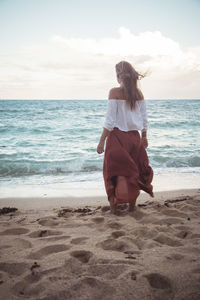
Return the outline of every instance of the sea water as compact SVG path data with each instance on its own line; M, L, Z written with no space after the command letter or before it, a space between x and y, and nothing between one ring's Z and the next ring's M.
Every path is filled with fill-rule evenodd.
M107 107L107 100L68 100L64 101L44 100L0 100L0 197L9 196L20 196L31 188L32 192L39 186L40 193L49 191L62 192L72 189L78 189L87 190L103 188L102 168L103 164L103 155L97 155L96 148L101 134ZM150 162L155 174L164 174L170 178L175 174L189 174L196 179L200 173L200 141L199 136L200 122L199 118L200 112L200 100L147 100L148 124L148 134L149 146L147 150ZM20 195L15 193L17 187L21 187Z

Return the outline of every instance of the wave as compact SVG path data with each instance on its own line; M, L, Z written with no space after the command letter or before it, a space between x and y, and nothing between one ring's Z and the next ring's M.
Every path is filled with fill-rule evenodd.
M23 160L14 162L10 160L5 161L0 164L0 177L8 176L15 177L27 176L36 175L61 175L74 173L75 174L84 172L84 173L88 172L101 171L102 167L101 163L96 162L96 163L89 161L82 162L76 159L71 160L63 161L35 161Z
M150 156L150 160L153 167L168 167L166 168L173 167L178 168L187 167L191 167L195 168L196 167L200 167L200 157L196 156L184 157L186 156L178 157L173 157L175 158L164 156L158 155L156 156Z
M13 177L18 177L36 175L63 175L83 173L94 172L102 172L103 165L101 160L90 159L83 160L74 158L70 160L50 161L19 160L14 161L12 160L7 160L1 161L0 166L0 177L6 177L4 176ZM165 156L158 156L150 156L150 164L154 170L154 168L174 168L178 169L185 168L191 168L195 169L200 167L200 157L196 156L190 157L185 157L173 158Z

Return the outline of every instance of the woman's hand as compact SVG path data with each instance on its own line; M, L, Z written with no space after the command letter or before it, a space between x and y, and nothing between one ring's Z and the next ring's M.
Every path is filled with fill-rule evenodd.
M109 133L109 129L108 131L106 128L104 128L102 134L100 138L99 143L97 147L97 152L98 154L102 154L104 151L104 149L105 141Z
M100 141L97 147L97 152L98 154L102 154L104 151L104 146L105 142Z
M142 137L142 143L145 149L148 147L148 141L146 137Z

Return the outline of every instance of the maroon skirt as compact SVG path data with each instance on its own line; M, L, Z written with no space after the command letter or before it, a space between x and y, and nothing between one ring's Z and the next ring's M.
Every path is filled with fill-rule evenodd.
M134 130L133 131L124 132L115 127L109 134L107 138L105 152L104 156L103 173L106 192L109 200L110 196L113 195L115 196L115 203L129 203L135 200L138 196L141 190L142 190L148 193L153 197L153 188L151 184L153 177L153 171L149 164L149 160L145 149L141 142L141 138L139 132Z

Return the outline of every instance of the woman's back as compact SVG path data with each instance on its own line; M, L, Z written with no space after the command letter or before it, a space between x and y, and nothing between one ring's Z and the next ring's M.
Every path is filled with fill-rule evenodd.
M107 113L106 118L104 124L104 128L105 128L109 130L113 130L114 127L116 127L123 131L140 130L148 129L147 128L147 127L146 104L144 100L140 100L136 101L134 110L133 108L132 110L127 100L124 96L123 90L120 88L114 88L110 90L108 104Z
M120 87L115 87L111 89L109 93L109 99L127 100L128 102L127 96L125 94L124 88ZM144 100L144 97L140 89L138 89L138 92L140 96L140 99L137 101Z
M123 88L119 87L115 87L111 89L109 93L109 97L107 98L111 99L126 100L127 100L125 96L125 94Z

